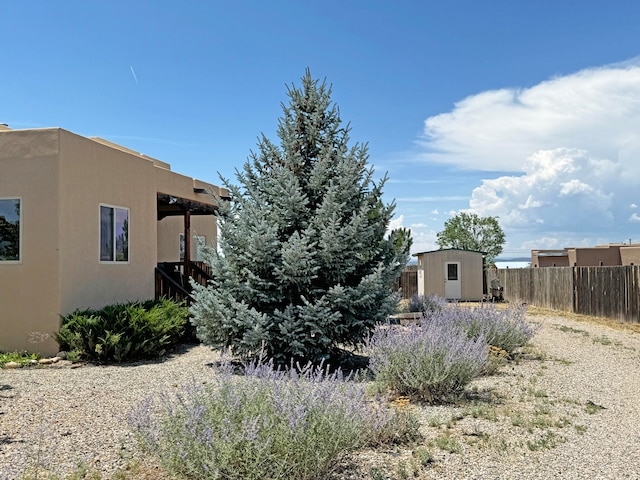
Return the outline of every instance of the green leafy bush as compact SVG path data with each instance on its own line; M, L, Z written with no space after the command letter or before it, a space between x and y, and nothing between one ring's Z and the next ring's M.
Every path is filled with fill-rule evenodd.
M111 305L98 310L82 310L62 317L62 327L55 337L61 349L79 353L82 358L105 363L114 362L118 363L132 360L157 358L163 355L182 338L188 315L187 307L165 299L159 301L133 302Z
M33 360L38 360L41 358L40 355L24 351L19 352L0 352L0 368L3 368L6 363L12 362L17 363L21 365L30 365Z

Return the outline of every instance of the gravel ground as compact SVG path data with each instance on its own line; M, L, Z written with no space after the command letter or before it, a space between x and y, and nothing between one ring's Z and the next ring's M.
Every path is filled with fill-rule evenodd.
M532 341L533 348L518 364L501 372L498 376L480 379L473 384L482 392L488 392L486 406L480 401L478 405L496 409L498 420L488 420L467 415L454 430L462 431L464 440L473 439L473 434L479 431L486 434L479 442L463 442L463 453L440 456L432 472L422 478L512 479L640 479L640 334L632 332L616 330L603 326L574 321L564 317L529 317L542 326Z
M424 439L421 445L361 452L344 464L351 467L336 476L340 479L376 478L533 479L640 479L640 334L558 316L528 316L541 326L531 345L518 361L510 363L496 375L475 380L471 385L466 399L455 406L414 406L413 410L420 417ZM193 346L163 362L138 363L125 366L84 366L74 369L68 365L0 371L0 479L15 479L36 465L46 466L53 473L71 472L81 462L107 476L136 459L144 463L148 460L138 456L134 440L126 425L126 414L130 408L154 392L175 390L191 381L206 382L215 374L210 365L219 357L205 346ZM431 462L421 462L420 452L429 451Z

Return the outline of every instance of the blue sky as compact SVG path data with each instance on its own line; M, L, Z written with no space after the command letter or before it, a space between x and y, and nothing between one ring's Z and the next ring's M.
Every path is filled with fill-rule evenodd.
M549 248L640 240L640 1L453 1L300 0L204 1L115 1L101 2L26 0L4 3L0 23L3 40L0 85L0 122L15 128L61 127L86 136L100 136L171 164L173 170L218 184L218 173L232 179L263 133L273 141L287 85L298 84L306 68L333 85L333 100L339 105L344 122L351 122L351 140L369 145L370 160L379 175L389 174L384 199L398 203L393 224L412 228L415 252L436 249L435 236L449 217L461 210L498 217L508 239L502 257L529 256L531 248Z

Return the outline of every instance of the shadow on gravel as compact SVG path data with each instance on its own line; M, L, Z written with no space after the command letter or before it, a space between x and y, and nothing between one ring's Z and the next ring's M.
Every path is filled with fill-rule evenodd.
M127 362L119 363L113 362L97 363L99 362L90 361L82 362L82 365L105 367L134 367L142 365L146 365L161 364L184 353L202 344L193 342L195 343L182 343L174 346L160 358L148 359L143 359Z
M13 395L4 394L1 392L6 392L10 391L14 389L15 388L9 385L1 384L0 385L0 398L12 398L15 396Z
M485 389L483 390L466 392L463 399L471 403L484 403L493 405L500 404L505 404L504 399L497 395L493 389Z
M7 435L1 434L0 435L0 445L18 443L25 443L25 441L21 439L16 439L13 437Z
M360 380L373 380L372 373L368 368L369 364L369 357L346 350L340 349L335 349L326 359L320 362L310 362L313 367L321 367L329 373L333 373L339 369L346 376ZM219 368L226 364L232 366L232 372L236 375L244 375L247 363L236 359L226 359L228 360L216 361L205 364L209 367L214 368ZM295 362L289 365L276 365L276 368L282 368L286 370L292 366L298 370L306 368L309 364L308 362Z

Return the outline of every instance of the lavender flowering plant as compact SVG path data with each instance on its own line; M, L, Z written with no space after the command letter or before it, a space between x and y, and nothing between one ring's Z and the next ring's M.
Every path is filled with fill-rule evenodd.
M391 390L398 394L416 397L429 402L445 400L459 394L470 381L480 373L487 359L486 343L483 337L471 339L462 331L453 324L431 322L420 325L403 326L391 325L379 327L370 338L366 347L370 357L370 368L375 375L376 380L383 388Z
M331 373L321 367L276 369L272 364L256 363L246 365L244 375L235 375L227 364L221 368L213 386L192 385L176 396L163 396L160 402L147 402L138 406L129 416L129 424L136 433L143 447L157 455L170 473L193 478L218 479L224 478L261 479L307 479L324 478L347 452L384 439L390 441L389 432L399 433L395 427L399 422L407 428L406 412L397 412L375 404L365 397L362 385L344 378L340 371Z
M423 317L423 324L439 323L444 324L452 324L464 331L469 338L484 338L487 344L505 351L510 355L517 349L525 345L535 334L535 329L525 321L526 306L511 306L505 309L498 309L495 305L485 304L478 307L467 307L457 304L453 304L446 308L433 311Z
M442 311L447 305L447 303L445 299L436 295L431 295L427 296L414 294L409 301L409 305L408 306L409 312L420 312L425 316L429 315L433 313Z

